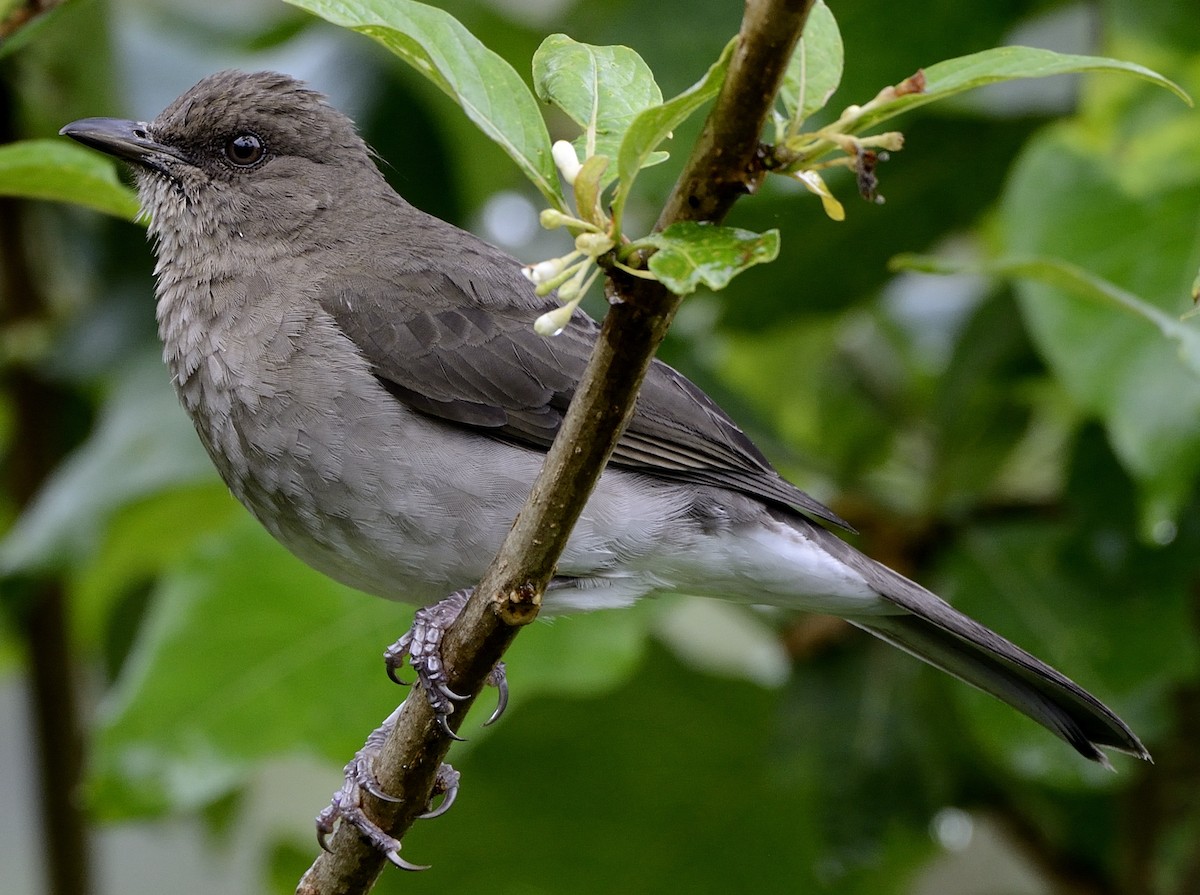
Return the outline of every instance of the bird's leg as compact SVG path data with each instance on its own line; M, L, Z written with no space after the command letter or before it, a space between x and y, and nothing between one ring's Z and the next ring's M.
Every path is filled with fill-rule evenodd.
M440 725L445 733L456 740L462 739L449 728L448 718L454 711L454 702L467 698L450 690L441 653L441 641L446 631L460 615L470 596L471 589L458 591L432 606L417 609L411 629L384 652L388 676L397 684L408 685L398 676L406 658L414 669ZM488 678L488 683L497 687L499 693L497 707L484 725L491 724L499 718L507 706L508 690L503 662L494 667Z
M404 870L415 871L427 869L425 865L412 864L400 856L401 843L368 817L363 808L363 791L367 792L384 801L395 802L396 798L382 791L374 771L374 764L386 739L397 720L400 710L398 707L380 727L369 735L364 745L344 768L344 783L333 796L330 803L316 818L317 838L322 849L329 851L329 840L339 820L349 823L355 828L394 865ZM443 795L442 802L420 816L425 819L440 816L450 808L458 794L460 774L449 765L441 764L430 800Z
M384 652L388 676L398 684L407 684L397 676L406 659L414 669L440 725L449 736L461 740L448 726L448 717L454 710L454 702L466 698L450 690L440 652L441 642L445 632L465 607L471 590L456 592L433 606L418 609L409 631ZM322 848L328 850L330 838L339 820L351 824L394 865L406 870L427 869L400 858L400 842L368 817L363 808L363 792L385 801L396 802L396 798L381 789L374 767L383 745L399 717L399 706L367 739L364 745L344 768L344 783L333 796L329 805L316 817L317 839ZM441 764L432 797L443 796L441 802L420 816L424 819L440 816L452 806L459 789L459 773L447 764ZM499 689L498 704L487 724L498 719L507 705L508 689L502 661L490 673L487 682Z

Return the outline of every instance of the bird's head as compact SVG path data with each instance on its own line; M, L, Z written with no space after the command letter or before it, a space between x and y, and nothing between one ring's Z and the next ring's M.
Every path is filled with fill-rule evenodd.
M187 242L199 236L222 238L261 238L295 233L320 220L357 194L378 192L381 177L370 152L349 118L332 107L323 96L289 76L272 72L249 73L226 71L208 76L180 96L150 123L106 118L87 118L67 125L61 132L80 142L134 164L143 214L150 218L151 232L162 241Z

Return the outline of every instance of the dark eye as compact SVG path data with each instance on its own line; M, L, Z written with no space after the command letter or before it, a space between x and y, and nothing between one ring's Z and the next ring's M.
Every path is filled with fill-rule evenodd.
M226 144L224 150L226 158L235 165L241 167L250 167L261 161L265 155L265 146L259 137L251 133L243 133L230 138Z

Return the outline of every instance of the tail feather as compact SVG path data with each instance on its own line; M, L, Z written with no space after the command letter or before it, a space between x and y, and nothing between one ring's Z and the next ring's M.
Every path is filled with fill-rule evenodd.
M848 619L855 625L1003 701L1054 732L1086 758L1110 766L1101 746L1150 760L1150 754L1129 727L1103 703L1055 669L960 612L928 590L866 556L836 536L814 525L808 534L830 553L863 575L872 588L898 607L897 614L858 616Z
M852 623L961 680L991 694L1049 729L1087 758L1109 767L1109 762L1099 747L1109 747L1147 760L1151 756L1128 726L1101 702L1059 672L984 627L963 616L959 632L946 627L939 622L916 614L851 619Z

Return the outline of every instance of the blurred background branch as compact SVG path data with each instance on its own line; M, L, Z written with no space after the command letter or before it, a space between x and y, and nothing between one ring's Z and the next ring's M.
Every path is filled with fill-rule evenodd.
M69 605L65 582L58 576L35 576L5 581L4 609L10 613L28 669L30 726L37 769L37 800L48 892L59 895L91 891L90 853L80 789L84 762L75 657L69 625ZM6 358L0 378L12 428L17 434L4 458L4 486L9 507L18 513L26 509L72 445L68 438L73 422L64 416L72 409L61 388L41 374L37 356ZM27 252L26 210L24 201L0 196L0 330L8 339L49 324L50 311L44 284L32 268ZM10 85L0 82L0 145L16 139L16 112Z

